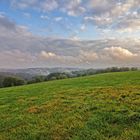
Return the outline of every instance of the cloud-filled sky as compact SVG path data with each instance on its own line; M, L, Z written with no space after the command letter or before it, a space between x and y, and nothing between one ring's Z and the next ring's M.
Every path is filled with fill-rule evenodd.
M0 68L14 68L37 67L91 67L96 68L116 66L133 66L140 67L140 0L0 0Z

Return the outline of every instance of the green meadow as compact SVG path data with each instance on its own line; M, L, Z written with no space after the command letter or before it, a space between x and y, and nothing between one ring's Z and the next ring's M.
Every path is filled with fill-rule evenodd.
M135 71L131 72L121 72L101 74L91 76L76 78L61 80L46 82L35 84L23 86L8 88L0 89L0 140L140 140L140 71Z

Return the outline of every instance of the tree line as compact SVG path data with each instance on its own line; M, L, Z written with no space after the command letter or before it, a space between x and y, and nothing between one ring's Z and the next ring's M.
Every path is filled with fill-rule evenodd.
M94 69L90 69L78 71L75 71L67 73L62 73L58 72L56 73L52 73L46 76L35 76L30 79L31 80L27 79L29 80L16 76L2 76L1 74L0 79L0 88L5 87L9 87L23 85L36 83L48 81L55 80L71 78L85 76L97 74L101 73L116 72L130 71L134 71L139 70L135 67L130 68L128 67L120 67L122 68L114 67L110 67L112 68L100 69L96 70Z

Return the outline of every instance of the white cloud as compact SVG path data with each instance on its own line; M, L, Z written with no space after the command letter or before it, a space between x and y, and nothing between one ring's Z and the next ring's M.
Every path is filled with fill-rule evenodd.
M91 23L98 28L106 28L104 29L110 28L113 30L119 30L121 29L117 27L121 27L123 28L125 32L129 31L133 32L133 28L135 30L139 29L139 19L140 15L139 0L90 0L85 1L83 0L35 0L11 0L11 5L14 7L22 9L31 9L38 10L42 12L49 12L54 10L58 10L59 12L63 12L70 16L78 16L83 17L83 21L84 20ZM44 19L48 19L45 16L41 18Z
M14 7L21 9L25 9L30 8L37 10L40 10L44 12L49 11L51 11L57 8L58 6L57 1L55 0L40 0L42 1L38 0L11 0L11 4L13 8Z
M131 38L127 39L120 40L114 39L99 40L87 41L83 41L79 40L76 36L73 36L73 39L55 38L49 37L51 38L46 38L41 36L35 35L28 31L27 27L17 25L6 17L0 14L0 67L22 67L47 66L71 66L80 67L78 66L84 67L86 63L89 67L96 66L96 67L111 66L115 64L118 66L127 64L130 66L140 66L140 39L136 38L136 39Z
M102 11L106 11L107 9L107 7L112 7L112 3L114 3L113 0L110 1L106 0L88 0L87 3L87 7L91 9L91 10L94 9L95 9L96 12L101 12L97 9L100 9Z
M77 36L73 36L71 37L70 38L70 39L76 41L77 41L81 39Z
M97 53L90 51L80 51L80 53L79 57L82 62L93 62L98 59L98 57Z
M52 58L57 58L57 55L56 54L51 52L41 51L41 56L47 59Z
M40 8L42 8L43 12L50 11L51 11L57 8L58 6L58 4L56 0L50 0L52 1L48 0L46 0L39 3L40 4Z
M82 7L78 7L74 9L73 8L69 10L68 10L67 14L70 16L76 16L80 15L86 11L86 9Z
M85 15L84 20L89 21L93 21L94 19L95 18L90 16L86 16Z
M136 17L126 17L126 18L119 21L117 27L116 25L116 29L120 32L133 32L140 31L140 19Z
M52 52L41 51L40 55L44 60L52 62L52 60L58 63L62 63L66 65L67 63L72 64L80 64L87 63L91 63L95 62L98 58L98 55L94 52L82 51L82 49L76 57L75 56L67 55L59 55Z
M41 15L40 18L44 20L48 20L49 18L49 17L45 15Z
M81 31L85 31L86 29L86 25L84 24L82 25L81 25L80 29Z
M63 20L63 17L55 17L54 19L55 21L59 21Z
M84 15L84 20L87 22L93 23L94 26L95 24L98 28L102 28L106 29L110 28L112 31L115 30L121 30L127 32L133 32L137 30L139 30L140 27L139 22L140 21L139 16L140 18L139 11L140 9L138 5L139 5L139 0L124 0L126 1L120 0L119 2L115 0L90 0L86 3L88 3L87 8L89 8L89 12L88 13Z
M33 65L35 62L37 58L35 57L37 56L34 56L27 52L23 52L19 50L4 50L6 51L1 51L0 54L0 67L7 68L15 68L20 67L18 68L25 67L29 67L29 65Z
M113 58L111 59L120 60L127 60L132 59L138 55L134 53L133 53L126 49L119 47L109 47L111 48L106 47L108 48L104 48L104 52L106 56Z

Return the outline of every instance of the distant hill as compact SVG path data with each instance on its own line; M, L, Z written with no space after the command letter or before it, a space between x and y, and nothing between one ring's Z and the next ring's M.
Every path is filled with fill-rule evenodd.
M130 71L134 71L138 70L138 68L132 67L133 68L125 67L114 67L103 69L92 69L94 68L89 69L71 68L62 68L57 67L55 68L36 68L18 69L0 69L0 87L5 87L3 86L2 86L5 78L9 77L20 78L20 79L25 81L25 84L37 83L38 82L48 81L56 79L62 79L78 77L83 76L92 75L102 73L115 72Z
M1 82L4 78L5 77L10 76L14 76L19 77L27 81L33 80L31 79L37 76L46 76L52 73L67 73L71 75L72 72L75 71L73 72L77 71L75 72L79 71L83 71L83 69L75 68L61 68L58 67L54 68L35 68L19 69L0 69L0 84Z
M69 73L69 72L82 70L84 69L76 68L66 68L57 67L53 68L34 68L20 69L0 69L0 72L2 72L14 74L28 74L33 76L38 75L42 75L46 76L50 74L51 73L55 73L59 72L63 73L61 72Z

